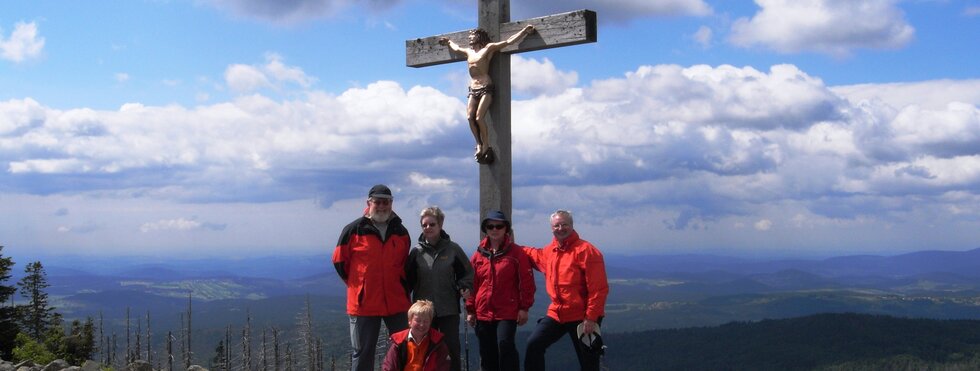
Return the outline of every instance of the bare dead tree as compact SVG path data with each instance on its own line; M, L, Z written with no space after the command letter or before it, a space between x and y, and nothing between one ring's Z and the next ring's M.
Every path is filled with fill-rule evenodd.
M99 358L102 362L101 362L103 366L107 366L105 346L107 342L105 341L104 336L105 336L104 331L104 320L103 313L100 309L99 316L99 340L98 344Z
M224 371L230 371L231 367L231 327L230 325L226 327L225 338L225 359L226 361L224 367Z
M192 294L190 291L188 294L187 327L186 332L186 350L184 361L184 369L189 368L192 362L192 353L193 355L191 339L192 329Z
M150 314L149 310L147 310L146 317L146 359L148 363L152 364L152 342L151 337Z
M250 332L250 312L247 308L246 313L246 323L243 329L242 334L243 339L242 343L243 363L243 370L250 371L252 370L251 357Z
M299 326L300 340L304 348L303 348L307 369L315 371L316 364L315 351L315 338L311 306L309 296L306 296L304 311L299 315Z
M275 371L281 371L280 354L280 346L279 329L275 327L272 328L273 344L273 355L274 363L273 361Z
M137 321L135 333L135 345L133 355L133 360L141 360L141 355L142 347L141 342L142 330L141 328L142 322L141 318L137 317Z
M180 338L178 342L179 342L179 348L181 359L180 364L183 364L189 357L187 354L185 335L186 337L186 332L184 328L186 325L184 313L180 313L180 325L181 325L179 334Z
M285 352L286 356L286 364L285 371L293 371L293 366L292 355L291 344L287 343Z
M167 338L167 343L166 347L167 355L167 371L173 371L174 360L175 358L173 352L173 342L174 338L172 332L173 331L168 331ZM183 322L182 318L180 322Z
M265 342L266 329L262 329L262 352L259 353L259 362L262 366L262 371L269 371L269 362L266 361L265 356L268 349L266 349L266 340Z
M127 344L126 353L125 364L128 365L133 362L132 355L131 343L130 334L131 331L130 326L130 309L128 306L126 309L126 340Z
M323 348L322 339L318 338L316 348L317 353L316 358L316 371L323 371L325 366L323 354Z
M117 336L114 330L111 336L111 346L109 358L109 363L111 364L115 364L117 360Z

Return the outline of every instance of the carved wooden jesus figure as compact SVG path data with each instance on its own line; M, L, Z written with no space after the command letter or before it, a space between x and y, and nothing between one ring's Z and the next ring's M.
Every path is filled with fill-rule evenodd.
M485 117L493 99L493 92L494 86L490 76L490 61L495 53L508 46L519 42L534 30L533 26L527 25L523 29L506 40L498 42L491 42L487 32L482 29L477 29L470 32L469 37L469 48L462 48L448 38L444 37L439 39L440 45L447 45L454 52L464 54L467 61L469 74L471 78L468 95L467 112L468 122L476 143L475 160L480 163L489 163L493 161L493 153L489 140Z

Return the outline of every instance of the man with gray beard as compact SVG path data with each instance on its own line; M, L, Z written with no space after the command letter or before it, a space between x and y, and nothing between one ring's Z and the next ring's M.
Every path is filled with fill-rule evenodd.
M411 305L408 294L408 282L403 268L407 259L410 246L410 237L400 218L392 211L393 198L390 188L380 183L369 190L365 214L346 226L341 233L333 254L332 261L340 277L347 285L347 309L350 319L351 344L353 349L351 370L360 371L374 370L375 352L382 320L391 334L407 329L407 311Z

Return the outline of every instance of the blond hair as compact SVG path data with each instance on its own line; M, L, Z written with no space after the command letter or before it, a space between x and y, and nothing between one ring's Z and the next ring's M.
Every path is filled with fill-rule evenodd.
M413 316L426 316L430 320L434 318L435 311L433 302L426 300L418 300L410 307L407 314L410 320Z
M420 215L420 220L427 216L431 216L435 218L440 227L442 226L445 218L445 215L441 209L437 206L430 206L421 210Z

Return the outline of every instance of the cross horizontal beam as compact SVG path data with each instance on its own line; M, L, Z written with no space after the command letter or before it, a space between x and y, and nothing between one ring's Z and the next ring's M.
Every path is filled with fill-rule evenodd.
M524 38L522 42L505 48L500 52L507 53L517 53L593 42L597 42L596 12L589 10L579 10L571 12L564 13L501 24L500 32L501 40L505 40L529 24L534 26L535 32ZM464 47L469 45L468 36L470 30L465 30L406 41L406 65L410 67L422 67L465 60L465 56L452 53L447 46L438 44L439 38L446 37Z

